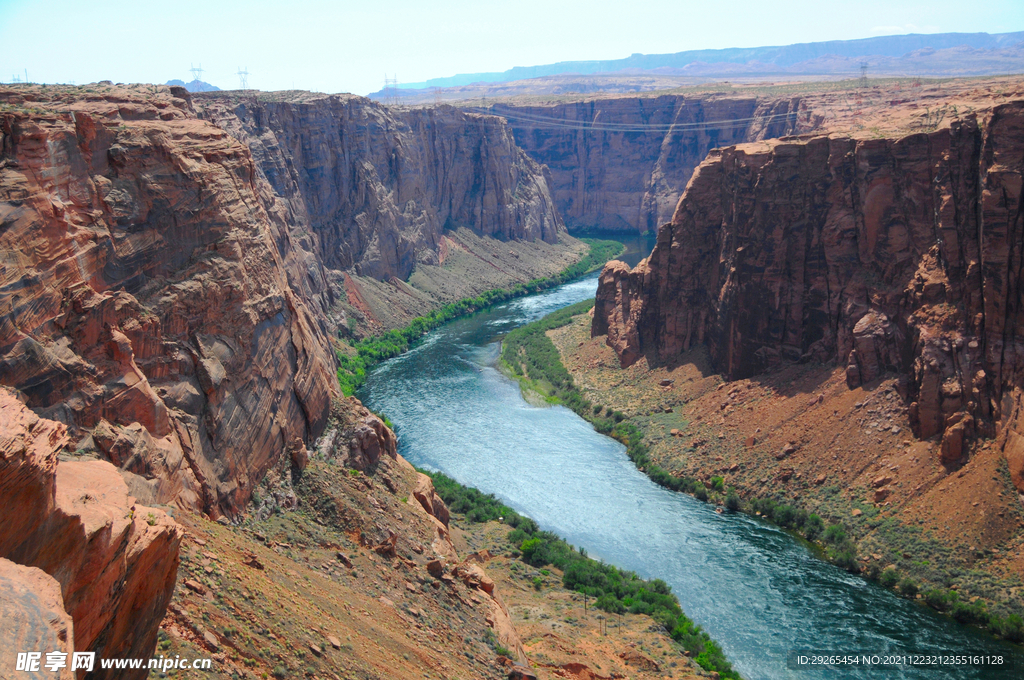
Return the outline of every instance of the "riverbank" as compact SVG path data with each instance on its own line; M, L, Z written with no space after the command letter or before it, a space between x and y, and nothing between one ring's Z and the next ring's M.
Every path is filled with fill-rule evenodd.
M575 674L580 676L579 657L585 657L603 677L610 672L613 677L691 677L698 668L725 678L740 678L714 640L684 614L669 586L660 579L646 580L633 573L595 560L551 532L541 531L535 522L501 503L493 496L465 486L443 474L423 471L431 477L437 492L446 503L469 544L464 552L487 550L489 574L505 582L499 584L508 601L513 620L535 667L567 669L576 662ZM523 632L536 627L533 636Z
M864 575L908 598L920 600L966 624L982 625L1003 638L1018 641L1024 638L1021 622L1020 514L1010 501L1007 471L986 468L984 455L972 462L977 498L967 499L968 507L990 522L971 527L952 503L908 503L899 496L939 490L943 482L928 450L931 443L909 441L907 425L899 423L894 385L882 383L850 392L829 367L796 366L780 374L729 384L713 373L699 351L673 367L648 367L644 359L624 371L602 338L590 338L589 304L510 332L501 359L529 385L553 385L547 400L561 402L594 424L595 428L624 442L634 463L656 483L727 508L761 516L814 542L828 559L851 572ZM850 422L838 428L826 415L838 420L842 412Z
M339 339L337 349L339 383L344 396L351 396L365 380L367 372L382 361L399 355L408 350L415 341L430 331L457 318L480 311L496 304L549 289L573 280L601 268L605 263L619 255L626 248L622 242L587 238L580 240L590 248L583 257L553 276L535 279L507 288L491 289L475 297L464 298L436 309L424 316L417 317L403 327L353 342Z

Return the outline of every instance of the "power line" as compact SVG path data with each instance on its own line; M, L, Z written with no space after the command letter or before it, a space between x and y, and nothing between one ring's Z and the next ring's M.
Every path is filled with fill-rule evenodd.
M191 65L190 71L191 71L197 92L203 92L203 86L202 75L204 71L200 63L198 67Z
M712 129L725 127L731 124L758 121L768 122L778 118L786 118L799 116L797 111L760 116L701 122L664 124L601 123L584 121L568 121L564 119L528 114L510 114L502 111L477 107L466 107L466 110L503 117L511 121L521 121L525 124L519 126L541 129L565 129L585 131L618 132L644 132L657 131L664 132L689 129Z

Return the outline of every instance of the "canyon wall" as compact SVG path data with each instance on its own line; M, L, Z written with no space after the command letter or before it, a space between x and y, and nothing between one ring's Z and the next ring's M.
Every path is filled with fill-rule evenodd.
M441 263L453 233L487 251L505 241L512 261L530 247L553 249L546 268L526 265L514 274L525 281L577 260L578 243L563 244L564 228L553 206L541 168L516 147L509 129L498 118L465 114L450 108L396 114L363 98L296 95L289 98L210 97L196 103L183 88L99 85L83 88L31 86L0 91L0 384L18 389L34 412L67 425L73 451L96 454L120 468L133 496L148 504L171 504L215 516L239 514L262 476L283 457L302 458L305 447L322 433L337 385L332 339L346 319L335 310L363 299L357 279L381 299L414 298L417 312L437 302L403 282L417 267Z
M494 104L487 111L506 117L518 143L532 158L548 167L554 201L571 230L653 231L669 219L694 170L712 148L809 131L821 122L820 116L810 115L800 97L784 98L664 95L655 97L615 97L540 105Z
M747 144L714 151L697 169L671 220L661 228L653 254L633 270L613 262L602 271L592 331L607 338L625 366L645 356L652 362L670 362L696 344L706 345L716 369L731 379L748 377L790 361L840 362L851 388L895 371L917 437L942 436L942 461L953 466L967 456L971 437L1000 435L1017 488L1024 490L1024 420L1020 415L1024 370L1024 310L1021 305L1024 228L1021 189L1024 166L1024 101L1014 101L953 120L946 128L895 138L856 138L839 134Z
M98 453L121 468L133 495L147 503L171 503L216 515L241 509L254 485L286 448L311 439L322 430L336 383L327 327L314 312L327 287L318 261L294 242L268 184L261 182L248 150L223 131L196 118L187 98L140 88L91 93L47 87L35 93L3 92L0 180L0 383L19 389L33 410L68 426L75 448ZM288 272L304 272L302 287L290 285Z
M417 263L438 264L443 231L466 226L478 235L503 240L557 242L562 226L539 165L517 147L509 128L499 118L466 113L448 106L425 109L389 109L361 97L346 95L241 97L233 94L209 95L195 99L201 116L228 131L251 149L256 163L277 194L292 224L306 227L316 234L318 255L327 267L382 280L391 277L407 280Z

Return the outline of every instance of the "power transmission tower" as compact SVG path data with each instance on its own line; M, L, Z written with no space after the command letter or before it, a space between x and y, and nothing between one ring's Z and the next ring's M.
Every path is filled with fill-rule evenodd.
M435 106L439 106L442 102L441 92L442 93L441 88L436 87L432 88L434 101Z
M866 88L868 83L867 74L868 65L867 62L861 62L860 67L860 80L859 84L861 88Z
M240 89L244 91L248 90L248 77L249 73L247 70L247 66L244 70L240 67L236 74L239 78L240 84Z
M386 73L385 75L384 98L385 103L392 105L398 105L397 80L397 73L394 78L388 78Z
M198 92L203 91L202 75L204 71L201 64L197 67L192 65L190 69Z

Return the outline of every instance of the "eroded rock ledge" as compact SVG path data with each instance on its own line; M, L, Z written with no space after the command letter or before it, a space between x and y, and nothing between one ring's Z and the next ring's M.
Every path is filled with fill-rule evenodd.
M182 530L163 511L138 505L115 467L106 461L59 461L59 454L67 442L65 425L38 417L7 390L0 388L0 494L5 498L6 508L0 515L0 607L13 618L5 618L5 634L20 644L59 642L60 649L96 652L98 658L150 657L155 646L157 632L175 586ZM103 677L145 678L145 669L108 674ZM49 651L56 647L21 646L17 649Z

